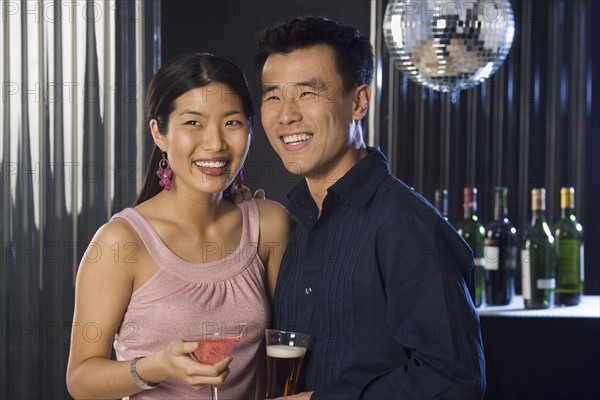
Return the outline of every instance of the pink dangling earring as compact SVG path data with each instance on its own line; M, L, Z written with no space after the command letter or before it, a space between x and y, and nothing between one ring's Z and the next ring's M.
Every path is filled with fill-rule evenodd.
M158 169L156 173L160 180L159 183L160 186L165 188L165 190L170 191L171 189L171 179L173 172L170 166L169 162L164 153L163 152L162 158L159 162Z
M238 173L235 179L235 186L237 189L241 189L243 186L243 166Z

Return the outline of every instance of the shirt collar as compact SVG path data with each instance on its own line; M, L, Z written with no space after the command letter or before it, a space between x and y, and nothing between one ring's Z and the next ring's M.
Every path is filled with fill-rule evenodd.
M383 180L391 174L387 159L378 147L373 148L369 147L367 156L360 160L341 178L328 189L328 194L326 198L337 197L341 201L347 201L364 207L371 198ZM317 212L317 207L310 193L305 179L301 179L290 191L287 196L289 202L288 206L293 214L301 220L308 219L314 223Z
M364 207L371 198L383 180L391 174L387 159L377 146L374 148L367 148L369 154L365 157L357 162L347 173L328 189L329 193L334 192L343 200L349 201Z

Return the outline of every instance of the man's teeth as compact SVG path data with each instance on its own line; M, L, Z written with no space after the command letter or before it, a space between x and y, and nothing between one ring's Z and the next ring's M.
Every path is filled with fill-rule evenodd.
M283 136L283 141L287 144L289 144L296 145L308 140L312 137L308 134L295 134L297 135L293 135Z
M225 167L226 163L225 161L217 161L219 162L213 161L199 161L195 162L195 165L199 167L212 168L221 168Z

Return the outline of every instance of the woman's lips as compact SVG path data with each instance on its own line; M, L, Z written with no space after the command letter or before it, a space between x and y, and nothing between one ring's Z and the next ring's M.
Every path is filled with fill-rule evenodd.
M218 176L222 175L227 171L227 167L230 161L224 160L200 160L194 162L194 165L200 169L204 174L212 176Z

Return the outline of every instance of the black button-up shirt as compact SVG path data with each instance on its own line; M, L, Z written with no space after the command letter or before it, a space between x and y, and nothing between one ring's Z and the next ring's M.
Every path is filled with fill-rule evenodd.
M369 155L362 159L344 176L329 188L320 214L303 178L288 194L290 211L294 217L292 235L280 269L276 291L274 324L276 328L311 334L312 338L304 362L299 391L315 391L312 399L389 398L481 398L485 389L484 360L477 313L470 299L466 283L473 265L472 252L455 231L426 200L391 174L385 156L377 149L370 149Z

